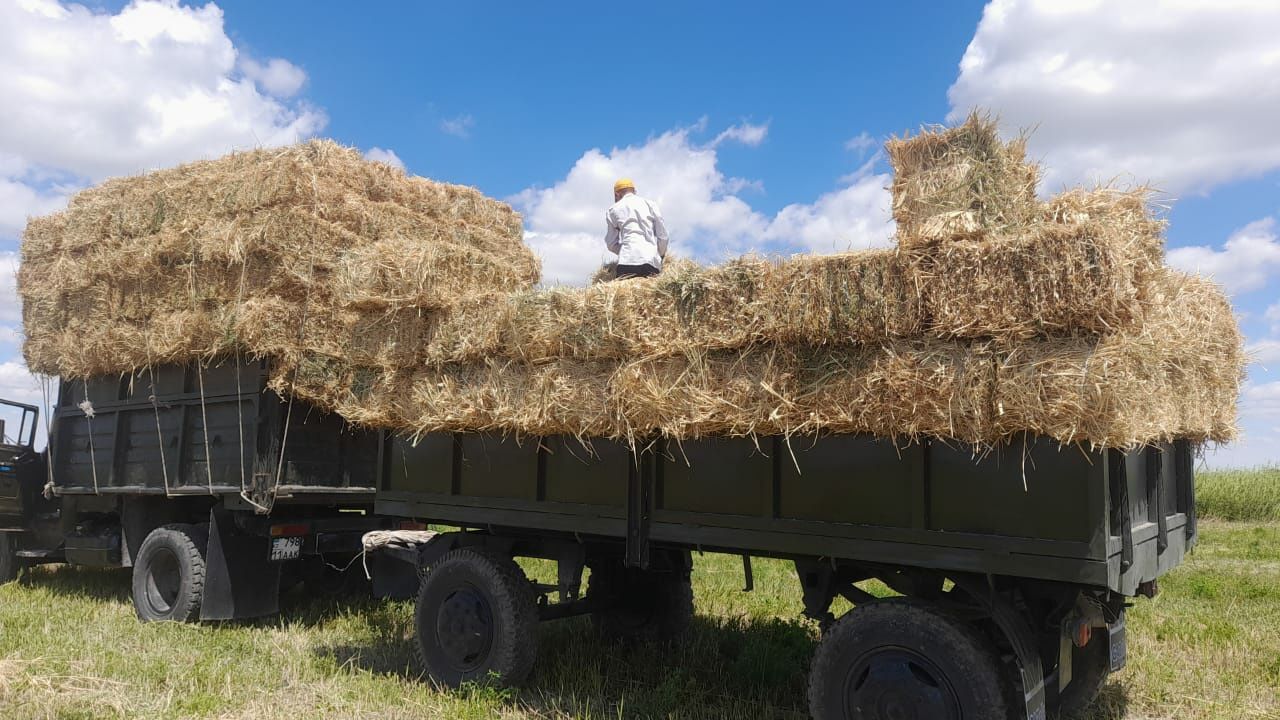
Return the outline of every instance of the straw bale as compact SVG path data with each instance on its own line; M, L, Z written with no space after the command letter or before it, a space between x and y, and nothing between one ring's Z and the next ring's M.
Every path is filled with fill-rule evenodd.
M608 359L655 357L740 347L760 341L795 342L812 344L870 342L916 334L920 328L919 303L904 266L895 250L876 250L825 256L799 256L777 262L747 256L712 268L688 262L670 263L659 277L599 283L583 289L557 288L504 295L496 294L464 300L446 314L433 342L431 360L436 363L471 362L493 355L539 362L553 358Z
M1116 218L1070 222L1038 222L1022 228L941 243L926 250L905 250L910 259L911 275L922 296L930 334L940 337L983 337L1009 339L1102 333L1126 327L1139 320L1146 288L1161 267L1160 242Z
M564 356L534 361L491 356L475 362L438 365L358 367L332 357L305 357L298 366L282 365L275 380L279 388L346 417L413 435L434 431L491 431L530 435L565 434L641 441L656 434L675 439L779 434L866 433L908 441L929 436L986 448L1028 431L1068 442L1124 447L1173 438L1222 442L1234 437L1234 403L1244 364L1240 341L1225 295L1209 282L1165 270L1153 285L1159 289L1138 326L1092 337L1044 338L1018 341L903 339L870 344L755 343L736 349L707 350L659 357L583 360Z
M961 127L890 142L900 246L895 249L776 259L745 257L710 268L672 258L657 278L600 282L585 288L533 289L540 271L512 209L471 190L411 177L328 142L250 153L108 183L78 195L66 211L30 223L19 282L27 337L23 350L32 369L69 376L116 374L144 366L242 354L269 359L272 387L357 423L412 434L441 430L620 438L866 433L907 440L930 436L986 447L1027 431L1062 440L1120 447L1176 437L1220 441L1232 438L1243 354L1228 300L1213 284L1163 268L1162 221L1152 214L1146 191L1072 190L1039 204L1034 197L1036 171L1019 140L1002 144L991 120L975 116Z
M1146 305L1142 321L1126 330L1092 339L1066 339L1024 343L999 351L996 378L997 425L992 435L1005 435L1026 429L1065 441L1086 441L1103 446L1124 446L1177 438L1221 442L1234 438L1236 398L1244 367L1242 341L1226 296L1208 280L1165 269L1154 284L1156 296Z
M32 370L73 376L121 371L160 361L213 355L235 348L262 353L345 352L344 343L363 336L364 329L386 326L379 316L414 317L445 307L468 293L526 290L539 280L538 258L523 244L520 218L510 207L470 189L407 176L399 169L364 160L356 151L325 140L290 147L241 153L140 176L112 180L75 196L65 211L30 222L24 236L18 289L24 300L25 356ZM401 337L375 349L352 349L358 362L390 351L398 357L416 356Z
M1039 168L1025 159L1025 137L1005 143L1000 140L995 119L973 112L964 123L953 128L935 126L923 128L917 135L891 139L885 146L893 169L893 214L897 224L900 246L906 248L958 237L968 237L986 231L1022 226L1036 216L1038 208L1035 192L1039 177Z

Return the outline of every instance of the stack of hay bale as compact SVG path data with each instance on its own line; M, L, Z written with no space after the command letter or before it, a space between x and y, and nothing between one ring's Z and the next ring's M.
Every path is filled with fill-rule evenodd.
M36 371L73 376L127 372L152 364L252 355L270 358L275 390L341 414L352 422L414 434L439 430L625 438L840 432L910 439L929 436L988 446L1025 431L1116 448L1171 438L1224 441L1232 436L1243 354L1229 303L1212 284L1163 267L1162 229L1140 193L1072 190L1043 203L1035 197L1037 168L1025 160L1021 142L1001 143L992 123L976 116L963 125L890 142L898 248L776 261L747 257L714 268L674 262L657 278L538 290L536 259L522 243L519 218L509 208L470 190L414 178L326 142L241 154L106 184L78 195L66 211L31 223L25 236L21 277L28 364Z

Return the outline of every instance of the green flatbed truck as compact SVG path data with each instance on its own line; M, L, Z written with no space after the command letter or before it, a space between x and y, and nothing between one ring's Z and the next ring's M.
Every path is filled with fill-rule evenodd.
M936 441L902 444L864 436L710 439L674 443L656 439L635 452L622 443L558 437L515 439L473 434L428 434L416 443L384 438L375 513L462 528L393 552L423 575L416 608L418 646L426 672L445 685L488 679L517 684L530 672L536 652L535 621L591 613L609 634L663 636L678 633L693 612L690 579L697 551L741 554L749 587L751 556L792 560L805 613L820 625L823 634L810 669L809 703L815 718L1036 718L1073 713L1093 700L1108 674L1126 663L1125 608L1134 595L1154 596L1158 577L1178 564L1197 541L1191 445L1181 441L1128 451L1095 450L1028 436L976 456L970 449ZM511 558L540 557L558 562L558 583L535 587ZM882 580L897 596L881 600L858 586L858 582ZM830 610L837 596L855 607L837 619Z
M10 405L24 417L0 447L0 581L30 562L133 566L135 605L143 619L237 619L276 611L279 589L308 558L332 568L359 553L365 533L448 525L457 531L407 535L367 555L377 595L416 596L416 636L424 671L444 686L473 681L520 683L535 665L538 621L590 613L603 633L666 639L680 634L694 611L690 580L699 552L740 554L749 587L752 556L792 561L805 613L823 629L810 670L809 707L816 718L1040 718L1084 707L1126 658L1124 612L1133 596L1156 594L1158 577L1178 564L1197 541L1192 446L1182 441L1123 451L1066 446L1031 435L980 454L936 440L904 444L863 436L709 439L678 443L656 439L638 448L606 440L432 433L411 442L283 402L266 390L264 365L227 362L61 384L47 452L32 449L36 407ZM520 557L550 559L558 568L556 583L532 584L513 560ZM878 599L858 584L878 578L897 595ZM854 606L837 619L830 609L838 596Z
M23 567L48 563L131 568L133 602L139 619L184 621L246 619L278 612L280 590L302 582L314 593L338 596L370 590L381 596L411 596L417 586L413 572L399 563L376 569L371 589L359 561L362 537L369 531L399 527L396 520L372 515L380 441L377 433L353 430L341 419L277 397L266 388L267 371L263 362L227 362L204 365L167 365L131 374L62 381L56 390L46 450L34 450L39 408L0 400L0 412L20 416L18 433L0 445L0 582L12 580Z

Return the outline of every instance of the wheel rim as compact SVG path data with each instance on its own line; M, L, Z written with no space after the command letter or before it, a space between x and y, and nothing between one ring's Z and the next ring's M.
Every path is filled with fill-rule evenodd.
M934 663L915 652L902 648L880 648L864 654L853 663L845 680L845 717L872 720L960 720L962 715L958 698L949 680Z
M489 654L494 638L493 616L490 606L484 595L471 585L451 591L441 605L437 614L436 629L436 644L451 667L460 672L471 672L483 665Z
M158 615L170 613L178 596L181 583L181 571L177 556L168 548L158 548L148 564L146 583L146 600L151 609Z

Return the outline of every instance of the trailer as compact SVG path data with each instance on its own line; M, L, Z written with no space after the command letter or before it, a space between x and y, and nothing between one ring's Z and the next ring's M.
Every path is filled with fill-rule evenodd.
M1126 664L1125 609L1134 595L1155 596L1159 577L1178 564L1197 541L1191 445L1178 441L1124 452L1063 445L1030 435L978 454L936 439L904 444L866 436L706 439L678 443L655 439L636 448L619 442L436 433L412 442L387 436L381 456L376 514L460 528L385 551L417 568L422 578L416 602L416 641L424 669L435 681L452 687L465 682L520 683L534 666L537 621L589 613L608 635L668 638L682 631L693 612L691 582L695 553L718 552L742 555L749 588L752 556L793 561L806 615L818 622L823 633L810 669L809 706L814 718L1038 718L1077 711L1095 698L1108 674ZM556 584L532 585L513 558L553 559L559 567ZM858 585L868 579L882 580L897 596L879 599ZM854 607L838 619L830 611L837 596Z
M132 568L132 598L139 619L187 621L251 618L278 612L280 589L303 581L310 590L337 595L360 588L365 583L361 539L370 530L399 528L398 522L372 515L381 438L376 431L358 429L301 403L282 400L268 389L265 361L228 361L162 366L120 376L62 380L56 394L45 452L33 450L38 408L8 403L24 412L20 443L0 445L0 581L12 580L22 567L43 563ZM398 564L375 571L374 592L384 596L413 595L417 579Z

